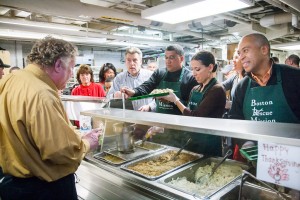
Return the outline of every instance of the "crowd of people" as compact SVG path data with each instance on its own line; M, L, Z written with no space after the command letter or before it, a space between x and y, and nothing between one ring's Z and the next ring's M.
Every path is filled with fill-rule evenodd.
M184 50L179 44L169 45L165 50L165 67L158 68L153 71L141 67L143 56L141 50L135 47L128 48L125 53L125 65L127 69L117 75L115 66L110 63L102 64L99 75L99 83L95 83L93 72L90 66L84 65L79 66L76 76L79 85L73 89L72 95L93 96L111 98L122 98L135 97L151 93L155 89L163 89L168 88L173 90L169 95L154 99L150 98L132 101L134 110L195 117L223 118L226 104L226 91L230 91L230 98L232 105L228 107L226 118L270 122L300 123L300 80L299 57L295 55L289 56L284 64L276 64L270 54L270 43L264 35L255 33L244 36L240 41L233 57L232 75L225 82L219 83L216 79L217 65L213 53L206 51L200 51L191 58L191 70L183 66L184 60ZM73 72L76 62L77 48L70 43L63 40L47 37L35 43L27 59L28 66L16 73L11 73L0 81L0 150L3 154L0 158L0 195L2 199L77 199L74 174L83 158L87 152L96 148L98 144L98 137L102 134L99 130L95 129L81 136L71 126L57 91L64 89ZM207 154L220 155L221 147L221 137L198 134L194 142L197 147L197 152ZM3 68L9 67L0 60L0 79L3 74ZM158 128L154 129L153 133L162 131Z

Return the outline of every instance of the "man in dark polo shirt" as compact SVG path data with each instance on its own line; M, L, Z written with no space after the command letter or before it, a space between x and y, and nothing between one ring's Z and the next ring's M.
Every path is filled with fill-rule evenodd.
M290 67L286 65L276 64L270 59L270 44L266 37L261 34L255 33L244 36L241 40L238 46L238 51L243 67L247 73L246 77L237 85L231 109L229 113L229 118L236 119L243 119L257 121L272 122L295 123L300 123L300 69Z
M191 71L184 67L183 68L184 54L183 48L179 45L174 44L167 47L165 51L165 58L166 68L160 68L155 71L150 78L138 87L133 89L123 88L122 92L124 92L129 96L139 96L148 94L155 89L167 89L165 88L173 89L176 96L180 98L185 106L186 105L192 88L198 84L194 77L192 75ZM177 107L174 103L158 101L157 99L156 104L156 112L161 113L171 114L182 115L181 111Z

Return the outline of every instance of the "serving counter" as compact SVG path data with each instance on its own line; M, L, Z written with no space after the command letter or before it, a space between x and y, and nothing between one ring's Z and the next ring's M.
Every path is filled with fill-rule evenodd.
M98 110L80 112L82 115L91 116L93 120L93 128L98 128L99 121L105 122L122 122L133 123L148 126L158 126L163 128L185 132L201 133L213 135L224 136L259 141L266 141L293 146L300 147L300 125L296 124L274 123L257 122L241 120L215 119L190 117L153 113L149 113L126 110L118 109L102 109ZM118 166L114 166L104 162L94 159L93 155L101 150L96 151L88 154L76 173L80 180L77 187L79 197L83 199L200 199L200 198L172 188L161 183L160 179L156 180L149 180L123 170ZM225 194L240 183L239 178L233 182L214 194L208 199L219 199ZM114 141L109 144L114 146ZM107 138L104 137L104 144ZM106 150L104 147L101 151ZM105 128L106 131L110 130Z

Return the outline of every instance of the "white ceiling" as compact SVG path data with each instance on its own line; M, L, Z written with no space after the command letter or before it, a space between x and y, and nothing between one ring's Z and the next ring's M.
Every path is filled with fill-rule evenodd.
M0 5L0 39L11 40L32 41L37 37L42 37L49 34L69 40L77 44L90 45L112 50L121 50L129 46L135 46L139 47L145 51L150 50L160 49L172 43L178 43L190 49L206 46L217 47L224 44L235 43L244 35L253 32L260 32L265 34L271 41L272 47L277 48L286 43L292 44L300 42L300 25L296 24L292 25L292 14L295 18L294 22L299 22L300 16L300 0L266 0L264 1L256 0L255 5L249 8L195 20L172 25L164 23L155 22L141 18L141 11L154 6L168 2L164 0L50 0L1 0Z

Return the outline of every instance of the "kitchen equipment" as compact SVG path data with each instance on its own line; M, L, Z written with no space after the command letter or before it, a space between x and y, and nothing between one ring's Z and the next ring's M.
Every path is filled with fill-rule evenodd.
M136 124L124 123L117 123L113 124L113 130L116 136L116 143L117 149L119 152L126 153L131 153L134 151L135 147L134 142L133 133L135 129Z
M151 135L149 131L149 129L143 138L140 146L143 146L145 142Z
M192 140L190 137L187 141L179 150L170 160L170 161L175 160L176 160L179 155L182 151Z
M258 156L258 146L252 146L254 147L242 148L241 147L240 152L247 160L252 161L256 161Z
M209 173L203 176L197 178L196 181L197 184L203 184L209 180L209 179L215 172L222 163L232 154L232 150L229 149L223 158L218 164L214 166L211 172L212 173Z
M158 151L164 149L168 148L164 145L159 144L150 142L149 141L145 141L142 145L142 141L140 140L136 142L135 145L136 149L137 147L151 151Z
M170 93L168 92L164 93L154 94L151 94L145 95L133 97L128 98L128 100L135 101L133 100L137 100L153 97L157 97L166 96Z

